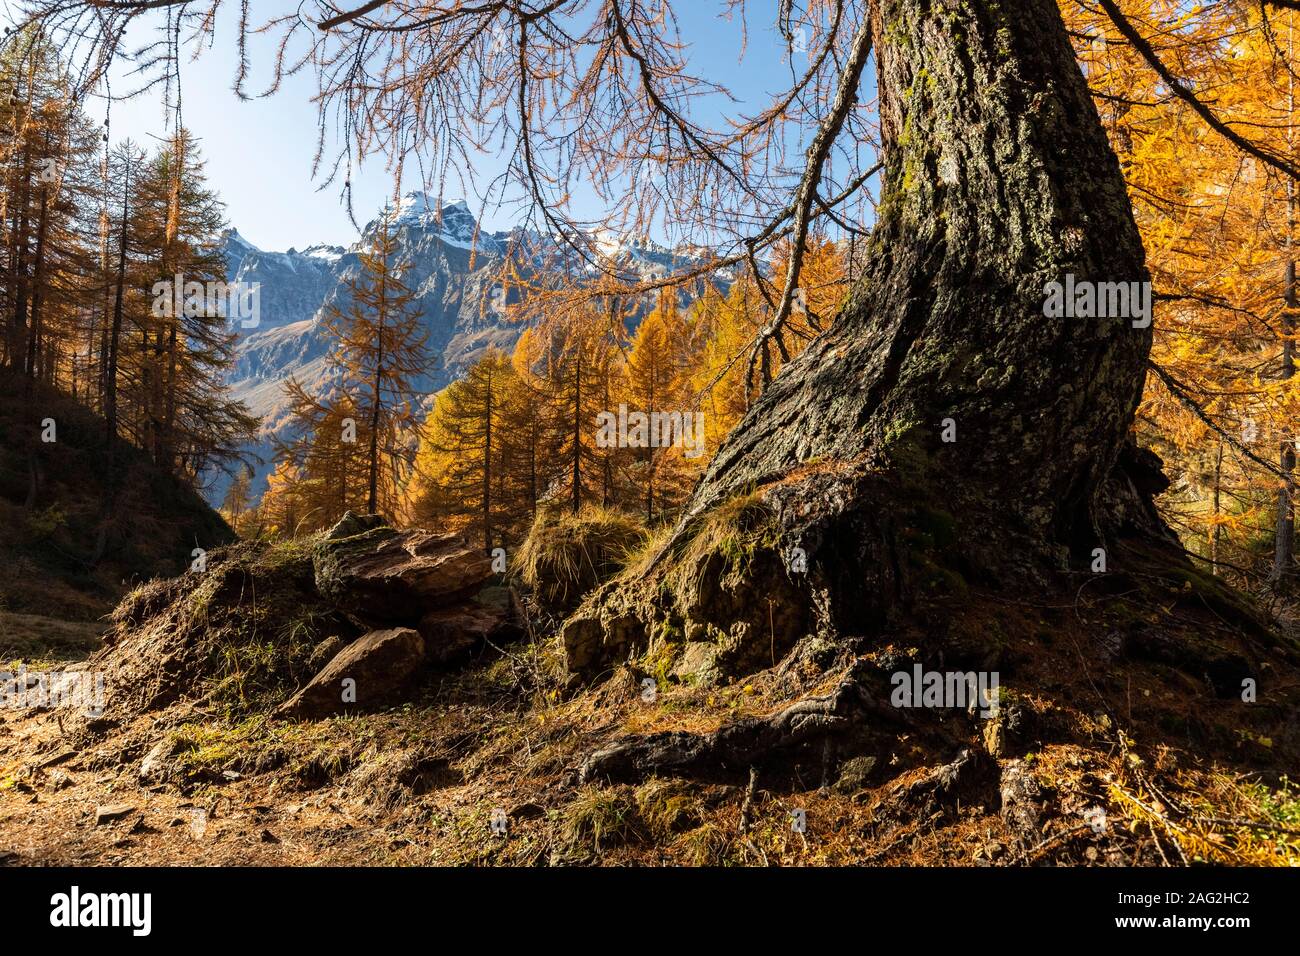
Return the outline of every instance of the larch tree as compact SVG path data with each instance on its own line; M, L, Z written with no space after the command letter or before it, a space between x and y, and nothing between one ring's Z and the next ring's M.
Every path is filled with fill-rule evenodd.
M613 460L619 449L601 446L596 427L598 413L610 410L620 372L622 329L611 327L606 316L583 310L561 313L536 330L527 342L531 354L518 357L528 370L528 378L544 400L547 417L547 456L555 472L556 493L546 496L563 500L572 514L578 514L585 504L609 504L614 494Z
M514 385L514 371L508 355L491 348L485 356L470 366L465 375L440 393L425 431L424 445L417 460L420 489L413 506L417 518L441 523L450 517L460 519L458 525L481 537L488 552L499 539L508 503L503 488L505 478L504 451L507 441L505 419L509 395Z
M181 132L153 159L128 140L111 147L107 124L92 123L84 109L91 98L61 46L34 23L6 33L0 55L0 364L24 378L24 419L33 429L28 451L28 507L41 499L46 456L35 436L36 404L61 391L103 417L103 490L94 545L80 559L90 568L132 533L123 503L131 498L119 445L125 440L145 449L161 468L198 489L210 465L228 467L245 459L241 448L257 425L245 407L225 396L224 376L232 357L224 318L205 310L166 321L153 314L151 286L161 271L190 270L202 260L202 279L224 279L218 241L221 208L203 184L201 165L187 135Z
M690 388L705 414L706 458L711 456L747 411L753 397L746 361L753 342L769 320L780 290L769 277L755 281L748 275L733 284L725 295L710 287L693 304L691 374ZM848 293L848 251L823 235L810 235L800 253L800 284L795 293L782 347L767 359L769 374L778 375L783 365L797 357L841 309ZM787 239L774 245L771 276L780 277L787 273L794 248Z
M267 480L267 487L257 506L257 520L261 529L267 533L282 538L295 538L302 531L301 523L308 510L303 503L304 484L299 467L286 458L281 458L276 463Z
M700 331L701 346L693 369L691 387L704 414L708 454L713 455L747 410L744 361L754 337L761 325L758 313L758 292L755 284L746 277L732 284L725 296L716 290L710 290L692 304L693 322Z
M502 451L502 470L505 483L511 525L522 530L532 526L537 513L539 503L551 480L553 464L548 453L551 430L551 424L546 395L529 362L529 356L533 354L532 329L526 329L521 335L510 358L512 372L502 411L504 425Z
M367 513L378 513L380 483L394 480L394 471L403 452L400 446L415 423L413 405L420 396L417 380L431 369L432 357L426 346L427 334L420 311L413 306L415 295L402 281L400 265L394 261L397 246L391 210L374 223L367 249L359 254L360 274L345 279L342 300L329 303L321 322L333 341L331 361L336 372L336 387L351 394L363 419L367 448Z
M682 443L689 440L692 455L697 451L693 427L696 413L687 393L691 337L684 315L674 296L666 294L642 320L637 329L627 358L622 388L618 391L620 409L607 408L611 420L618 418L618 432L637 430L626 425L630 416L644 416L637 441L627 443L634 463L629 470L633 484L639 486L646 522L656 519L656 504L662 510L677 503L683 481ZM676 422L680 426L671 431L656 423ZM697 452L703 453L702 442Z
M124 342L131 325L142 327L147 321L148 303L139 291L134 254L138 239L133 243L134 224L138 215L139 183L146 154L128 140L116 146L108 157L106 181L111 189L107 228L112 246L106 266L104 284L109 300L104 323L103 342L104 413L108 447L108 463L111 488L113 465L113 446L120 432L120 409L121 387L128 362L124 360Z
M82 319L78 304L92 260L86 209L97 185L86 174L98 143L89 122L76 103L71 83L49 43L30 31L0 51L0 167L4 190L0 205L5 254L0 269L5 334L0 343L0 355L6 365L48 385L68 375Z
M77 106L71 81L47 38L31 27L12 37L0 52L0 243L0 364L23 377L23 446L27 475L26 508L35 508L45 483L46 463L38 433L42 417L36 407L49 388L62 385L71 368L83 318L79 303L85 285L89 256L84 209L88 192L83 166L96 145L87 120Z
M1161 503L1161 513L1217 571L1225 567L1246 584L1270 575L1277 583L1293 569L1295 420L1300 411L1300 393L1293 378L1294 305L1288 303L1295 232L1295 175L1265 159L1294 154L1294 10L1216 5L1180 11L1177 29L1157 38L1150 54L1134 44L1107 10L1070 2L1064 6L1089 86L1125 174L1153 280L1153 298L1161 306L1151 355L1152 369L1136 424L1142 441L1158 450L1179 478ZM1215 90L1215 120L1227 125L1228 136L1202 120L1199 103L1180 95L1148 64L1151 55L1173 64L1192 88ZM1154 36L1167 12L1137 5L1126 9L1145 34ZM1266 150L1263 160L1234 141L1233 128L1252 128L1252 143ZM1267 536L1272 541L1267 556L1258 545Z
M251 477L247 469L240 469L233 477L222 502L222 508L229 523L238 532L242 524L243 517L248 513L251 502Z
M330 526L349 510L364 511L369 501L369 458L361 407L353 392L335 387L324 396L314 395L297 380L292 378L284 384L292 426L289 436L274 440L274 451L281 494L293 503L292 531L285 532L288 522L280 522L281 533L293 535ZM391 512L396 508L396 490L391 483L382 480L378 487L380 503Z
M223 395L225 377L231 366L240 306L257 291L237 289L228 282L220 237L225 224L223 204L206 182L198 146L191 134L183 128L158 149L140 176L139 247L136 251L141 276L147 287L150 307L141 330L142 404L146 412L140 441L160 466L195 483L213 465L237 471L245 466L240 448L252 439L257 422L244 405Z

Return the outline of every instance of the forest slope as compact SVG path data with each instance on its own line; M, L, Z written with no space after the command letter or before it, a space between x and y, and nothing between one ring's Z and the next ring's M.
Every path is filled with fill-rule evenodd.
M130 586L156 576L177 574L191 562L193 548L211 548L234 539L225 521L186 485L157 468L144 453L120 439L115 446L119 486L114 503L106 510L109 493L103 420L67 396L39 385L29 397L24 378L0 369L0 610L91 621L107 612Z

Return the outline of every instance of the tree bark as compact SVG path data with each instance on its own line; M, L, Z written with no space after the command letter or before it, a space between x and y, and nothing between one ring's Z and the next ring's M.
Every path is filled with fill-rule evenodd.
M95 564L103 558L109 548L109 530L113 520L118 488L116 448L118 440L118 396L117 392L120 349L124 315L124 300L127 277L128 223L130 206L131 166L128 158L125 167L122 200L121 230L117 258L111 315L105 315L105 338L103 350L103 401L105 424L105 490L95 545L90 564Z
M112 486L113 451L118 431L118 414L117 387L120 341L123 324L124 296L126 283L127 239L130 181L130 166L127 162L123 191L121 232L117 261L114 296L109 334L105 375L105 415L109 479Z
M492 550L492 525L491 514L492 500L491 491L492 469L492 423L493 409L492 392L493 384L491 368L488 368L486 373L484 433L483 498L483 511L485 552L490 555Z
M35 252L33 266L26 371L29 391L41 372L40 364L42 339L42 309L46 278L45 274L46 242L48 232L49 204L48 189L42 185L39 189L40 198Z
M881 210L852 299L832 329L783 371L724 445L694 493L689 513L696 514L745 488L771 484L812 458L850 463L891 457L893 465L940 478L961 508L991 514L1022 537L1080 549L1105 538L1108 521L1101 493L1121 454L1143 384L1152 331L1122 318L1049 318L1044 315L1045 285L1069 275L1098 282L1148 281L1144 255L1117 160L1108 145L1056 8L1049 0L966 0L939 5L920 0L881 0L876 35L886 171ZM942 442L942 422L952 418L958 440Z
M580 350L576 358L574 400L574 413L572 435L573 449L571 501L572 514L577 515L581 507L581 438L583 421L581 413L582 397L582 355Z
M381 417L383 354L383 318L381 310L379 331L376 337L376 363L373 387L368 458L368 500L367 509L369 514L378 514L377 503L378 456L378 435Z
M28 207L28 195L21 195L18 215L10 267L14 278L15 291L12 295L13 308L10 318L10 344L9 357L10 367L17 372L23 372L26 357L27 331L28 287L26 276L27 265L29 222L27 213ZM23 182L27 181L28 166L24 165Z
M1221 489L1223 450L1223 441L1220 437L1217 446L1215 465L1213 495L1213 514L1214 522L1211 534L1210 549L1210 560L1212 573L1217 576L1219 572L1219 550L1222 527L1219 521L1221 510Z
M1295 434L1283 434L1279 454L1279 469L1281 473L1276 504L1275 545L1274 562L1271 577L1273 581L1280 584L1292 570L1294 562L1294 473L1296 465ZM1300 307L1300 300L1297 296L1297 277L1295 260L1289 257L1285 265L1284 306L1281 319L1282 348L1281 363L1281 380L1288 381L1295 375L1294 338L1296 331L1296 315ZM1291 254L1291 235L1294 231L1296 199L1293 182L1288 182L1289 201L1288 208L1288 224L1290 228L1287 236L1288 258Z

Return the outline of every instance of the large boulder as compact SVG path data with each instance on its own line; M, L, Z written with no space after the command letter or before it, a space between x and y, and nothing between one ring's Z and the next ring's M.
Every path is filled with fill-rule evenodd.
M344 612L369 623L415 624L429 611L455 604L477 593L493 576L490 558L458 536L422 530L398 531L388 526L370 526L370 520L347 516L314 548L313 559L316 587L320 594ZM363 527L358 533L346 533Z
M309 719L323 717L353 709L373 708L395 700L424 662L425 646L420 633L410 627L370 631L345 647L305 686L277 709L278 716Z
M462 605L430 611L421 619L419 630L424 639L427 658L433 663L443 665L455 662L467 656L476 648L489 641L499 644L514 639L516 628L512 622L508 588L490 587L484 589L473 601Z

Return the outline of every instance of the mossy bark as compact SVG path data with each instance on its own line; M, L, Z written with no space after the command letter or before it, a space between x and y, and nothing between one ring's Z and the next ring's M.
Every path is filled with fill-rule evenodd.
M1110 148L1053 0L881 0L874 6L884 158L882 200L861 276L837 322L774 380L715 456L652 575L690 552L689 543L723 503L756 493L771 508L783 545L806 553L808 599L836 629L865 630L920 581L958 588L967 579L1040 579L1126 534L1161 535L1149 497L1161 482L1157 460L1133 448L1128 434L1144 379L1152 332L1129 318L1045 317L1045 287L1052 281L1146 282L1149 278L1118 161Z

